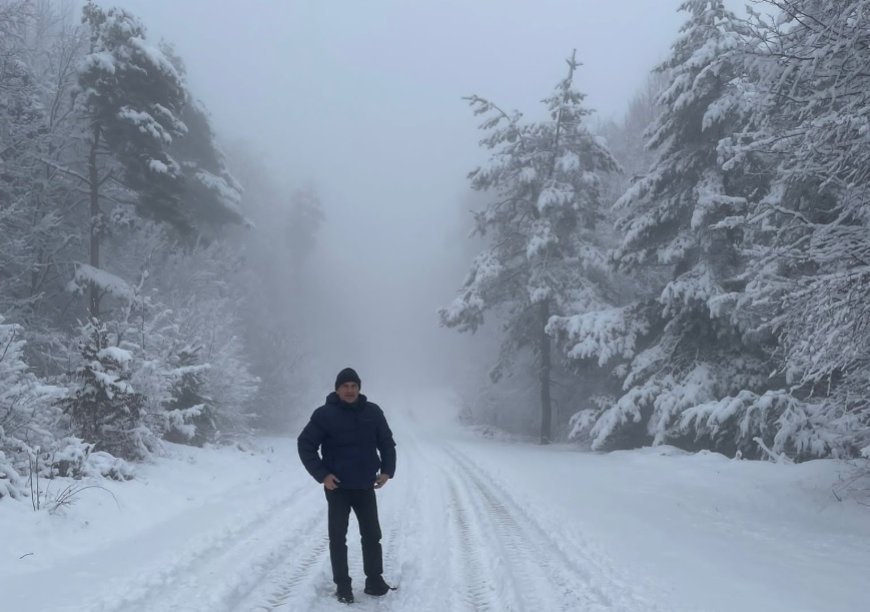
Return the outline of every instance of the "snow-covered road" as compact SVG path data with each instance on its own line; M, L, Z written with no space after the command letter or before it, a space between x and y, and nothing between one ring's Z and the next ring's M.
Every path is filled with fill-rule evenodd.
M857 504L842 504L826 498L825 479L836 478L834 462L781 466L732 460L716 455L691 456L664 448L602 456L575 451L571 446L547 447L482 440L454 429L416 422L413 418L394 419L399 448L398 477L377 494L384 535L385 579L399 588L381 599L362 594L363 575L355 520L352 518L348 540L358 611L857 612L864 609L864 570L870 566L870 514ZM144 469L139 480L113 487L121 503L121 512L104 496L83 497L64 518L0 507L5 532L11 535L0 548L0 601L4 611L171 612L347 610L332 597L323 490L300 468L293 439L271 440L274 452L263 457L227 451L175 448L176 457ZM7 521L20 520L21 532L6 532Z
M403 440L403 463L401 478L380 492L381 516L384 529L387 578L400 588L381 600L361 594L362 570L357 538L351 538L351 570L357 578L357 599L362 609L439 611L452 610L536 611L541 610L635 611L656 609L636 596L612 574L606 563L583 543L566 539L562 533L546 529L510 496L506 483L494 481L469 457L467 446L406 435ZM288 567L273 573L266 588L256 589L240 609L334 610L338 604L332 601L328 559L325 552L313 565L308 558L289 559ZM301 566L307 579L300 581L294 567Z
M381 600L362 594L362 570L355 520L349 533L351 570L356 579L357 609L442 612L450 610L537 611L541 610L638 611L657 609L631 591L589 546L543 526L511 497L506 483L494 481L469 457L469 447L456 443L438 443L406 434L402 440L402 476L379 493L388 579L399 588ZM139 568L120 581L86 609L116 612L185 610L206 612L267 610L310 611L345 609L332 598L325 525L325 501L319 487L302 476L283 497L272 497L254 488L244 492L251 505L241 514L217 502L209 514L227 517L226 523L215 522L201 530L187 521L197 517L177 516L175 524L154 526L157 533L187 531L189 540L177 551L165 547L139 559ZM141 542L124 542L142 550L143 542L160 540L154 533L145 533Z

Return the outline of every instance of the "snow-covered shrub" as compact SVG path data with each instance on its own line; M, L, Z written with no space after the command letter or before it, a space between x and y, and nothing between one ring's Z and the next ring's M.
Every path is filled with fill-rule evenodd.
M105 478L122 481L132 479L135 473L132 465L124 460L101 451L96 451L88 454L82 466L81 476L95 478Z
M251 359L241 340L242 322L238 313L243 303L226 279L234 274L238 255L226 245L212 244L182 252L174 252L154 265L153 284L141 311L132 313L129 328L141 327L141 332L129 333L125 336L137 345L133 355L143 355L142 360L134 362L133 380L138 381L137 372L148 363L154 374L144 374L136 389L148 389L148 424L154 431L174 442L201 445L235 433L249 431L252 401L257 391L258 379L250 373Z
M190 442L200 444L250 432L251 403L257 392L259 381L250 371L248 356L239 333L241 322L235 310L234 301L218 286L209 288L202 286L215 272L206 265L201 268L200 277L191 280L190 285L200 288L204 293L196 296L181 293L171 296L179 302L174 306L179 322L179 343L171 358L174 378L166 408L187 410L190 417L186 422L195 426L196 431ZM204 252L197 255L193 261L201 261L208 254Z
M0 451L0 499L7 497L18 498L22 495L24 484L24 480L15 467L12 460L6 456L6 452ZM4 439L2 429L0 429L0 443L8 444Z
M80 363L74 374L79 384L70 390L70 395L59 403L70 417L73 430L83 441L93 444L95 450L106 451L121 458L141 459L148 454L147 433L141 428L144 397L133 388L130 382L130 366L133 356L129 351L113 345L105 323L93 319L84 325L79 339Z
M239 436L250 435L250 422L254 414L248 411L251 400L255 397L259 382L258 378L249 372L242 340L232 332L232 327L220 330L215 330L206 349L204 360L211 366L205 373L203 389L206 395L212 399L212 417L216 428L215 435L216 441L226 440L233 441Z
M62 390L42 383L30 372L23 359L24 341L21 326L4 323L0 316L0 497L19 497L24 494L25 482L29 474L33 460L41 447L48 447L52 444L54 423L60 413L51 403L61 395Z
M92 452L94 444L85 442L79 438L71 436L58 439L53 449L46 458L51 471L50 476L56 476L77 478L83 474L83 467L88 456Z
M47 471L42 471L42 475L49 478L62 477L77 479L88 478L107 478L115 480L130 480L134 474L132 465L126 461L103 451L94 451L94 443L88 443L79 438L72 436L68 436L58 440L52 449L45 450L42 454L42 464L46 466Z
M838 434L818 405L802 402L784 390L769 391L760 395L744 390L736 396L698 404L682 412L679 422L671 431L671 437L675 439L682 433L693 438L705 448L712 448L732 455L738 452L745 457L762 456L769 452L798 459L807 459L828 456L836 453Z
M217 428L212 400L203 394L203 390L210 365L198 363L198 354L202 347L184 346L176 353L173 372L174 382L171 391L171 399L166 403L163 414L165 421L165 440L186 443L202 446L207 441L213 438Z

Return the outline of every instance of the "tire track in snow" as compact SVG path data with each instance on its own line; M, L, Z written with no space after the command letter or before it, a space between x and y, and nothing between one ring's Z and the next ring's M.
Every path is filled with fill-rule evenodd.
M404 584L419 592L409 593L407 588L398 591L399 597L383 602L384 610L398 611L449 611L535 612L551 609L539 589L542 582L526 568L520 573L511 562L510 543L501 532L482 494L456 460L450 456L451 450L436 432L405 432L406 454L414 463L405 473L415 482L426 482L409 499L404 511L418 515L418 526L403 520L403 529L410 528L418 533L417 541L404 547L405 562L413 571Z
M481 530L481 525L466 490L445 461L442 447L429 441L424 442L412 434L409 441L412 449L408 473L415 485L402 514L413 515L416 519L403 521L403 534L409 540L408 531L417 535L404 546L405 563L413 572L415 580L405 582L417 593L409 593L407 588L399 592L401 596L390 609L395 611L414 610L440 612L444 610L457 611L487 611L500 612L512 609L499 594L494 582L496 560L486 554L488 538Z
M204 612L229 612L250 609L241 603L265 580L274 573L286 571L287 560L306 543L310 541L310 533L320 520L320 515L312 511L301 513L295 508L288 508L267 522L253 535L238 543L230 551L196 568L187 591L175 590L156 610L198 610ZM306 496L303 507L312 508L311 501ZM289 531L285 537L275 538L275 534ZM196 606L190 607L191 600L197 600Z
M458 595L452 591L442 592L434 585L433 577L444 575L449 562L448 553L444 545L444 535L448 523L444 506L446 497L438 471L433 471L427 455L412 432L402 432L402 466L400 478L379 492L379 511L382 517L382 527L388 528L384 543L384 576L387 582L398 589L378 599L362 594L362 600L371 604L373 610L412 610L416 612L451 610L461 609L452 604Z
M612 609L608 601L602 599L588 584L578 585L576 579L566 578L563 571L550 561L556 547L548 539L540 541L541 533L510 511L502 501L503 497L493 492L468 466L464 461L454 454L454 458L472 493L479 501L482 519L492 524L495 534L494 540L500 543L509 572L524 587L519 589L518 602L522 610L534 610L542 608L556 610L605 610Z
M488 567L482 555L487 540L479 530L480 522L476 518L468 500L463 498L455 479L451 479L448 486L449 496L448 508L450 513L453 532L450 541L460 544L456 550L460 553L459 568L454 567L454 580L462 585L464 596L464 602L472 611L493 611L510 610L514 608L499 598L493 583L489 578L495 574L493 566Z
M311 539L310 534L320 517L313 513L303 516L288 511L282 518L279 529L291 531L286 537L266 542L265 546L256 539L242 544L239 548L253 548L253 554L243 562L244 572L233 573L232 568L226 569L223 565L232 560L226 557L220 561L218 566L207 572L209 578L217 577L220 582L210 594L210 604L201 608L205 611L222 610L230 611L241 610L247 611L256 607L250 603L253 594L259 592L263 584L287 578L288 568L293 568L290 575L294 585L298 584L304 576L304 570L313 565L322 554L324 549L321 541ZM232 580L227 581L226 576L233 576ZM296 559L301 560L294 565Z
M252 610L264 612L269 612L273 610L291 610L310 609L310 605L304 605L300 599L304 594L301 589L306 585L311 587L308 594L309 599L315 595L312 583L321 578L324 573L315 571L316 565L325 563L328 544L328 537L324 535L301 553L297 550L292 551L288 558L282 559L282 563L271 572L264 582L269 585L265 595L258 596L262 602L258 604L251 601L247 603L241 603L237 606L238 610ZM286 575L286 568L290 566L290 575ZM311 534L306 534L309 540Z
M587 545L571 541L561 541L553 536L511 498L503 487L494 483L493 479L456 448L450 447L448 453L484 504L486 513L491 517L511 564L520 575L534 568L538 585L550 583L551 587L546 593L538 593L533 597L525 597L527 610L539 609L543 598L558 596L547 609L638 612L659 609L635 595L630 587L615 576L613 571L599 558L593 556Z
M209 603L204 603L203 592L212 595L215 584L230 587L223 597L233 598L233 588L244 582L245 575L239 572L239 550L271 533L280 533L279 525L287 523L287 514L291 515L296 506L306 503L307 496L302 489L296 489L290 494L269 502L253 514L243 513L235 515L235 519L222 527L203 536L198 536L181 556L170 560L158 559L161 568L124 586L123 595L113 595L109 601L104 600L90 609L106 612L120 612L162 610L194 610L203 604L208 611L220 610L220 600L208 597ZM235 560L236 572L230 572L231 579L228 583L221 574L208 574L208 569L229 559ZM271 546L267 554L255 557L254 564L258 571L265 572L260 566L273 558L275 546ZM279 541L278 547L285 546L296 537L295 535ZM197 577L205 574L210 576L208 583L200 584ZM174 599L176 603L172 604L166 603ZM242 564L249 559L241 559Z
M384 575L387 582L393 586L398 586L401 582L402 574L401 567L396 568L396 552L397 548L396 544L399 540L400 529L404 526L394 520L390 527L386 538L382 538L383 558Z

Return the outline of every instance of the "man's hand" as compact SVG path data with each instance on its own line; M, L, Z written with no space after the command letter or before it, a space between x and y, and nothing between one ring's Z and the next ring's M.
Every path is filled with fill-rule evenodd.
M326 489L331 491L337 489L340 481L335 475L330 473L324 478L323 483Z
M391 477L390 475L384 473L380 473L377 477L374 486L375 489L378 489L384 486Z

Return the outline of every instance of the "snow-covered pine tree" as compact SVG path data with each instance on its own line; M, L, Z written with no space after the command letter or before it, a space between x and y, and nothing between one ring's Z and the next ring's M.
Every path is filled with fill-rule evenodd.
M91 49L80 64L79 77L81 101L92 131L92 145L98 149L104 141L121 166L123 177L124 186L136 192L138 208L147 216L184 227L187 223L178 210L180 166L168 151L173 141L187 132L187 128L180 118L186 99L185 83L168 57L157 47L147 42L144 24L122 8L104 10L91 1L83 9L83 21L90 29Z
M70 417L74 434L86 442L94 444L95 451L105 451L115 456L130 459L140 459L148 454L150 449L142 448L140 430L144 397L131 386L129 365L133 357L130 352L112 343L105 323L92 319L82 327L79 343L82 364L74 372L79 384L69 396L58 403Z
M624 307L586 313L562 325L570 356L596 357L601 365L620 358L628 360L620 397L574 416L575 434L590 433L595 447L671 442L731 451L758 452L753 436L773 436L768 415L731 399L747 391L754 397L768 385L764 351L746 339L735 305L744 285L741 275L744 267L740 249L748 195L759 189L743 166L736 165L728 172L722 171L719 144L745 123L752 92L743 68L746 27L718 0L688 0L679 7L688 15L668 59L656 69L669 79L658 101L662 111L650 127L648 146L657 154L651 169L616 202L622 215L618 228L625 234L612 256L618 269L631 274L649 289L646 296Z
M186 127L178 116L186 100L183 81L174 66L160 50L146 41L144 25L123 9L104 10L91 1L83 9L83 20L90 30L90 52L82 61L79 69L80 105L87 122L88 137L87 183L90 205L90 267L101 269L100 244L106 230L106 220L101 200L107 197L104 185L109 181L117 183L134 195L136 208L147 216L173 224L184 230L188 229L187 219L181 214L179 202L181 172L179 164L168 152L174 139L185 133ZM89 309L91 317L99 317L100 294L96 286L90 289ZM112 164L108 167L99 161L111 154Z
M870 139L870 76L864 68L870 60L870 2L858 0L831 3L818 0L779 0L768 3L772 16L756 15L758 47L766 52L756 54L756 68L763 76L764 104L760 104L745 153L767 156L774 168L771 192L754 207L755 263L744 303L758 313L764 328L780 340L779 369L788 379L792 410L780 416L774 450L802 458L832 454L846 456L870 452L870 332L870 203Z
M211 399L204 395L205 375L210 366L200 363L199 354L202 347L185 345L176 352L173 364L174 368L175 380L171 390L171 400L164 406L169 428L163 436L169 441L203 446L206 442L212 440L217 430Z
M476 233L489 238L489 247L477 256L458 296L451 305L439 311L443 326L474 332L483 322L484 312L496 309L504 315L505 337L501 352L500 365L519 351L531 347L537 358L541 411L540 441L545 444L551 440L551 389L552 347L546 327L552 315L559 315L582 304L589 306L602 300L601 287L594 279L605 263L595 231L601 208L600 176L617 171L619 167L602 141L591 134L584 122L590 111L583 106L584 95L573 86L577 64L574 55L568 61L568 74L545 100L548 120L524 123L519 113L508 114L486 99L474 96L468 99L476 115L488 115L481 127L488 134L480 143L492 152L489 164L470 173L472 188L497 196L475 218Z
M128 382L142 397L139 424L136 431L135 442L146 453L159 448L159 439L176 424L182 423L184 416L192 417L196 410L185 413L169 413L167 407L173 397L173 389L184 372L177 362L178 347L186 345L182 330L184 314L160 302L161 295L151 281L153 275L162 271L154 269L154 258L149 257L144 262L137 285L126 285L126 293L116 292L118 306L112 318L103 319L113 344L131 355L127 364ZM159 252L164 256L170 252L162 226L150 225L151 232L145 232L147 224L141 224L139 231L127 239L127 247L138 253ZM124 282L120 279L116 279L116 285Z

